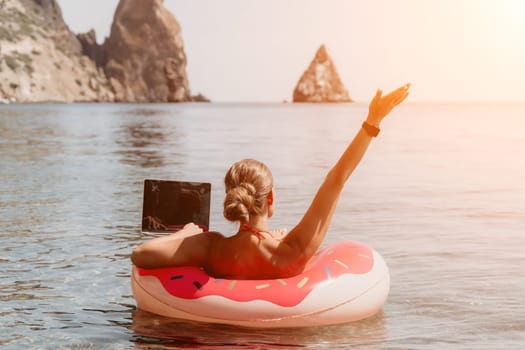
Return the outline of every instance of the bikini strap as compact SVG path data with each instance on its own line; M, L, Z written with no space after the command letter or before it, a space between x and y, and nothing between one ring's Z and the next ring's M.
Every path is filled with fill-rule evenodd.
M257 237L262 240L266 238L262 235L262 232L266 232L253 227L250 225L244 223L240 225L239 231L248 231L252 233Z

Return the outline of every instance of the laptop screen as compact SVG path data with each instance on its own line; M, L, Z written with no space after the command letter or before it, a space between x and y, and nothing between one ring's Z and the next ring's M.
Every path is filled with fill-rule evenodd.
M187 223L192 222L200 226L203 230L207 231L209 227L210 205L211 195L211 183L186 182L167 180L161 180L145 179L144 184L143 209L142 222L142 232L148 232L165 233L176 231L182 228Z

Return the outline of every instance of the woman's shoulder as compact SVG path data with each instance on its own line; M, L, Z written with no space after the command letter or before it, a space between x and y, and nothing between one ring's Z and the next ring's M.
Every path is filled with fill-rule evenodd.
M217 231L206 231L202 233L202 234L209 237L209 238L213 238L217 239L226 238L223 234Z

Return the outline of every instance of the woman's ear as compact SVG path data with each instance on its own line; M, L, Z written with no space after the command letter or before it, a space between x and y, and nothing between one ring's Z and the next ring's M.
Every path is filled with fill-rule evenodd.
M275 193L273 187L272 189L268 195L267 198L268 217L270 218L273 215L274 211L274 203Z

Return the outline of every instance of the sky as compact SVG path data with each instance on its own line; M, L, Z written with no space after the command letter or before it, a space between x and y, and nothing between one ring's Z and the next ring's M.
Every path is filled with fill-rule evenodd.
M412 83L410 100L427 102L448 101L456 102L467 101L525 101L525 0L248 0L165 0L164 4L174 15L181 26L185 51L188 60L187 71L192 94L202 93L213 101L250 102L277 102L291 100L295 86L321 44L325 44L352 99L366 103L378 88L389 90L408 82ZM118 0L58 0L66 22L74 32L85 32L94 27L99 43L108 35Z

